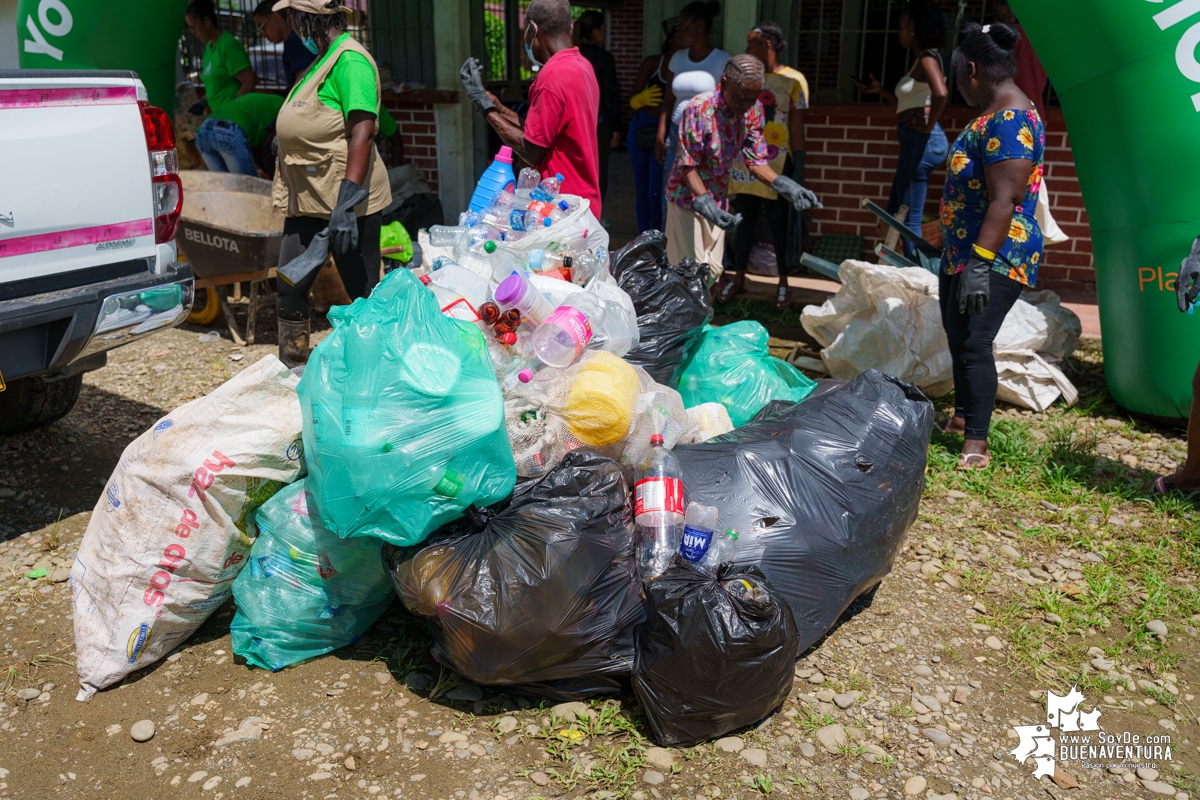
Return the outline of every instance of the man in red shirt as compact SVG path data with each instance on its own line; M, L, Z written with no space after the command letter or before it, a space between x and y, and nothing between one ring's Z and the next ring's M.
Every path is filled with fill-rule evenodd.
M544 176L563 175L561 192L578 195L590 201L590 210L598 219L602 214L599 184L599 155L596 135L599 107L599 87L592 66L573 45L571 36L572 24L568 0L532 0L526 11L525 48L533 69L538 72L529 92L529 110L523 125L517 115L483 87L481 64L474 57L463 64L460 75L465 92L505 144L527 163L534 165Z

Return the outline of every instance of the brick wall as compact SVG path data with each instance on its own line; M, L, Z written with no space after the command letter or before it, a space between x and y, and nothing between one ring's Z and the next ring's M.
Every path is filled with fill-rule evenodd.
M814 107L807 114L808 159L807 164L808 185L819 195L825 208L814 213L814 236L830 233L855 233L867 237L863 257L874 261L872 250L876 242L876 217L859 205L863 196L885 206L898 156L894 109L866 104ZM1047 123L1046 175L1052 198L1052 211L1059 225L1073 239L1066 243L1047 247L1039 273L1039 287L1094 294L1095 288L1090 232L1061 111L1049 108ZM951 141L976 112L970 108L951 107L941 121ZM946 172L942 166L932 174L925 213L936 219Z
M632 95L637 75L642 60L643 0L627 0L609 12L608 35L609 50L614 57L616 63L622 111L622 134L626 130L633 113L627 104Z
M432 190L439 191L439 177L436 142L436 120L433 104L404 104L395 106L388 104L388 109L396 121L404 146L405 159L421 169Z

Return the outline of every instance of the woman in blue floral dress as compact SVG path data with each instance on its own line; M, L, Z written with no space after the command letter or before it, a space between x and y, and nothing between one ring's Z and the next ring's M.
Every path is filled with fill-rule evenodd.
M1043 250L1042 234L1034 217L1043 170L1044 128L1032 102L1015 86L1016 63L1013 48L1021 35L1008 25L967 23L953 58L957 87L969 104L982 111L958 136L948 156L948 177L941 204L941 227L944 245L940 291L942 317L953 361L956 413L945 430L965 435L959 468L986 468L990 463L987 439L998 383L992 347L996 334L1024 287L1034 286Z

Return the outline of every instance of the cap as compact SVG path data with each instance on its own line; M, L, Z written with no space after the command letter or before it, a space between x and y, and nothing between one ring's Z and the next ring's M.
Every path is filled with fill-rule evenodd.
M736 531L732 529L727 529L726 534L731 538L735 540L739 537Z
M497 303L504 306L512 305L524 295L525 290L522 276L514 272L514 273L500 283L494 293L494 298Z
M492 240L488 240L484 242L483 248L486 253L490 254L495 252L497 248L496 242Z
M342 2L330 2L330 0L280 0L272 7L272 11L281 11L289 8L302 12L323 15L331 15L343 10Z
M544 227L551 227L553 224L553 220L549 217L544 217L542 223Z
M513 163L513 153L511 147L507 146L502 146L499 150L494 160L504 163L509 164Z
M500 342L505 345L510 346L515 345L517 339L516 334L510 331L506 331L498 337Z
M664 439L663 435L659 434L651 434L650 441L651 445L661 445L664 443Z
M518 379L523 383L527 383L531 381L533 377L533 371L527 368L521 370L518 374Z

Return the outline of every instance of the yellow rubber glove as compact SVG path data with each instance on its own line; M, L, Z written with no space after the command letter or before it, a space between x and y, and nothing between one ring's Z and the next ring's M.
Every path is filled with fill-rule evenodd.
M630 98L630 107L635 110L639 110L644 107L652 107L661 104L663 93L662 88L653 84Z

